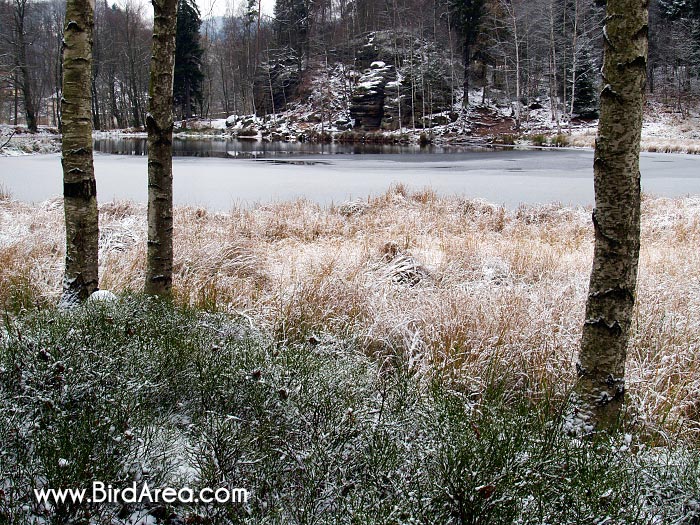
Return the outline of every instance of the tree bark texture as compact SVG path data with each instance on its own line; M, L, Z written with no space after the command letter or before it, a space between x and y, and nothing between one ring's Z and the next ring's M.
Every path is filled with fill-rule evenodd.
M595 234L594 258L577 370L579 377L577 388L580 421L584 422L586 430L613 428L618 421L625 393L625 362L635 299L640 242L640 183L639 158L648 50L648 0L608 0L604 35L605 47L599 128L594 155L595 208L593 215Z
M173 256L173 189L172 166L173 104L173 81L174 73L177 12L177 0L152 0L154 12L153 46L151 64L149 95L149 110L146 120L148 135L148 231L147 264L145 292L152 295L165 296L170 295L172 288Z
M98 289L98 213L92 151L92 107L91 103L92 41L94 10L94 0L67 0L63 52L63 94L61 105L63 138L62 143L62 160L64 184L64 200L66 235L66 261L61 302L62 306L71 306L88 298L90 294Z

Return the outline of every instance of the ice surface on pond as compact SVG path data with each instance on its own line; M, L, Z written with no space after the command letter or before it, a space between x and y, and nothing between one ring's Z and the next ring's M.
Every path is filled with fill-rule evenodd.
M446 154L414 154L296 156L288 162L278 159L273 163L262 159L174 158L174 188L176 204L207 207L213 210L227 211L235 204L253 205L266 202L303 198L322 204L341 203L383 193L393 184L402 183L413 189L429 187L441 194L479 198L513 208L520 204L559 202L563 204L588 205L593 204L592 152L583 150L527 151L526 150ZM17 200L39 202L61 195L63 180L59 155L38 155L34 156L0 158L0 182ZM700 156L672 154L642 153L642 188L647 193L666 196L700 195ZM128 199L145 204L147 192L147 165L145 157L96 154L95 163L99 202Z

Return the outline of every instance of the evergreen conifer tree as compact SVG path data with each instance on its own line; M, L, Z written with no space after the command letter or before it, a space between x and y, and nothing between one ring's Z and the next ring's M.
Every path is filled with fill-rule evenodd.
M307 53L309 26L309 20L310 12L308 0L277 0L274 7L274 29L277 42L280 48L291 51L298 61L300 72L303 67L303 57Z
M598 118L598 95L595 84L595 79L597 72L592 60L588 47L585 47L579 59L576 70L575 81L575 98L573 102L573 112L580 117L586 119Z
M462 39L464 72L463 85L464 94L463 103L464 107L468 107L469 101L470 77L471 69L472 48L475 44L479 35L479 28L485 12L485 0L449 0L449 7L451 14L451 24Z
M203 51L200 40L200 34L201 18L199 10L194 0L178 0L175 65L173 94L175 105L178 109L181 118L190 118L195 110L197 103L202 104L202 91L204 75L201 70Z

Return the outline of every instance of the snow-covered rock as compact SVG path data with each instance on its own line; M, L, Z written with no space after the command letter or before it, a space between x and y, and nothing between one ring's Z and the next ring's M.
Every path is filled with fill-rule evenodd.
M113 302L117 300L117 296L110 291L106 290L97 290L90 295L88 302L94 303L95 302Z

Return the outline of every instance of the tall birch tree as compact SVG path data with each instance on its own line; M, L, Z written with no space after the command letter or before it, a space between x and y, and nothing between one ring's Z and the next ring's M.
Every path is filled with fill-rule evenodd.
M95 0L67 0L64 33L63 58L63 73L61 110L63 127L62 154L66 235L66 257L61 306L72 306L89 297L98 287L98 214L92 150L92 117L91 94L93 25Z
M147 264L145 290L147 294L162 296L170 295L172 288L173 256L173 188L172 165L173 105L173 86L175 55L177 12L178 0L152 0L154 11L153 41L149 93L149 110L146 120L148 136L148 225Z
M604 39L603 87L600 97L600 118L594 158L595 208L593 215L595 234L594 258L577 370L579 378L577 389L580 416L587 430L613 428L619 419L625 392L625 364L635 298L640 242L640 208L641 194L639 160L648 50L648 2L644 0L607 0Z

